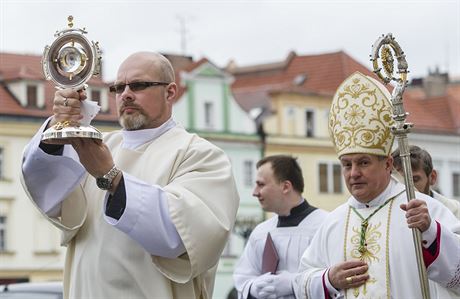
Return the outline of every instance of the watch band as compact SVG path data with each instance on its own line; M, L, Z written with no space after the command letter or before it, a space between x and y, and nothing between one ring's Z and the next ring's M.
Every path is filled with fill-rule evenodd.
M111 181L114 179L121 170L115 165L109 170L109 172L102 177Z
M96 178L96 184L98 187L99 188L103 190L109 190L112 186L113 179L122 171L114 165L109 171L109 172L101 177Z

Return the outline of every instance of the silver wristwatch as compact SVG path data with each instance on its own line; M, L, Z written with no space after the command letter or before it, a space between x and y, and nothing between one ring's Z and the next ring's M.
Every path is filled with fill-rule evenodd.
M108 173L101 177L96 178L96 183L99 188L103 190L109 190L112 186L113 179L122 171L114 165L110 170Z

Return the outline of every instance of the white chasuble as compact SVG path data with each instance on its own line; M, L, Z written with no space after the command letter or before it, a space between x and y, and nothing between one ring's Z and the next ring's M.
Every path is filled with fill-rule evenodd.
M351 288L346 291L346 298L370 298L374 299L383 298L390 298L389 265L389 230L393 200L391 200L382 207L375 207L372 209L360 209L354 210L349 206L345 228L344 253L344 260L363 260L368 264L369 268L368 272L369 278L365 284L357 288ZM362 231L363 219L370 217L366 222L365 231ZM361 219L357 213L363 217Z
M110 149L115 163L123 172L124 176L136 178L140 183L130 188L126 187L126 200L139 206L129 220L133 229L148 213L143 208L146 202L159 200L149 194L143 186L157 186L166 192L169 215L183 243L186 252L175 259L151 254L126 233L116 228L104 220L104 199L107 193L97 188L94 177L86 176L62 202L60 218L47 218L63 232L62 244L68 247L64 275L64 298L211 298L218 261L233 226L239 201L230 163L223 151L198 136L187 132L177 125L163 134L135 148L123 148L123 134L118 131L107 134L103 140ZM157 228L152 226L151 230L154 235ZM127 216L126 209L120 220ZM59 157L61 161L66 161L66 157ZM34 199L26 189L30 198Z
M418 276L418 269L413 242L412 230L408 228L405 213L399 206L407 202L404 186L392 179L385 191L366 205L359 202L351 196L345 204L340 206L329 214L316 234L302 257L299 269L300 275L295 279L294 287L297 298L305 299L332 298L369 298L416 299L421 298L420 284ZM460 264L460 242L459 238L460 230L460 223L451 212L436 200L423 194L417 192L416 197L425 201L427 205L433 225L438 227L438 253L435 259L427 268L431 298L446 299L455 297L454 293L460 294L459 274ZM394 197L392 206L390 202L368 219L368 226L365 233L365 243L367 251L362 257L369 266L369 281L359 288L346 290L341 289L337 290L328 284L327 270L345 260L360 259L360 254L359 250L362 219L350 207L354 207L361 215L365 219L387 200Z

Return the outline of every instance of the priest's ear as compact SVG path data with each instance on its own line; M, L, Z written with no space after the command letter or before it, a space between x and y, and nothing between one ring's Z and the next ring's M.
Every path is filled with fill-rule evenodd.
M293 190L293 186L291 182L292 181L286 180L282 182L281 181L282 190L283 194L286 194L292 191Z
M428 179L430 186L435 186L437 181L437 172L434 168L431 173L428 175Z
M391 174L392 171L394 167L394 158L390 155L385 157L383 156L379 156L382 158L379 158L385 161L385 170L386 170Z
M165 99L172 105L176 99L177 93L178 88L175 82L172 82L168 84L165 89Z

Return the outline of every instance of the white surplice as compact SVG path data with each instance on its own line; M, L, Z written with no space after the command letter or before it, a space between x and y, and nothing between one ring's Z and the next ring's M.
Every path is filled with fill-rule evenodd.
M115 164L123 171L126 191L126 209L118 221L104 214L107 194L96 186L95 179L76 166L78 159L64 150L64 156L51 156L38 149L38 141L28 146L24 161L22 178L26 191L46 217L46 211L60 216L47 218L63 232L62 244L67 246L64 280L65 296L73 298L211 298L217 263L234 223L239 200L229 161L223 151L196 135L188 133L180 126L174 124L140 145L135 136L144 139L141 132L116 131L105 135L104 141L111 150ZM162 251L182 245L185 253L175 259L149 253L156 250ZM166 236L171 232L167 222L173 223L173 231L179 235L181 244L160 244L174 240ZM48 204L46 197L51 194L60 201L58 205L60 210L56 212L56 201ZM134 135L129 144L124 144L124 138ZM156 244L158 248L148 248L150 244ZM37 180L41 186L37 187Z
M234 282L240 298L248 298L249 290L254 279L262 275L262 258L268 231L270 233L274 244L280 259L277 270L280 271L287 271L293 273L297 272L301 256L309 244L315 233L327 214L328 213L320 209L315 209L296 226L286 227L277 227L278 220L278 216L276 215L258 225L252 232L246 245L243 253L234 270Z
M353 197L349 198L347 202L330 213L302 257L299 270L303 273L296 277L295 289L297 298L364 298L421 298L421 294L415 252L411 230L407 226L405 212L400 209L400 204L407 202L403 185L392 179L384 192L366 205L359 202ZM426 201L432 219L432 223L429 230L437 240L438 254L427 268L430 285L431 298L449 298L455 292L460 293L460 240L457 234L460 232L460 223L450 211L437 201L430 197L417 192L415 197ZM370 278L366 284L358 289L336 290L331 286L327 277L327 269L335 264L358 257L357 246L358 245L361 219L349 207L355 207L360 214L365 218L391 197L395 198L370 218L366 238L369 253L365 259L369 266ZM421 237L425 239L425 232Z
M460 220L460 202L457 200L452 199L448 198L437 192L433 190L431 190L432 194L432 197L439 201L444 205Z

